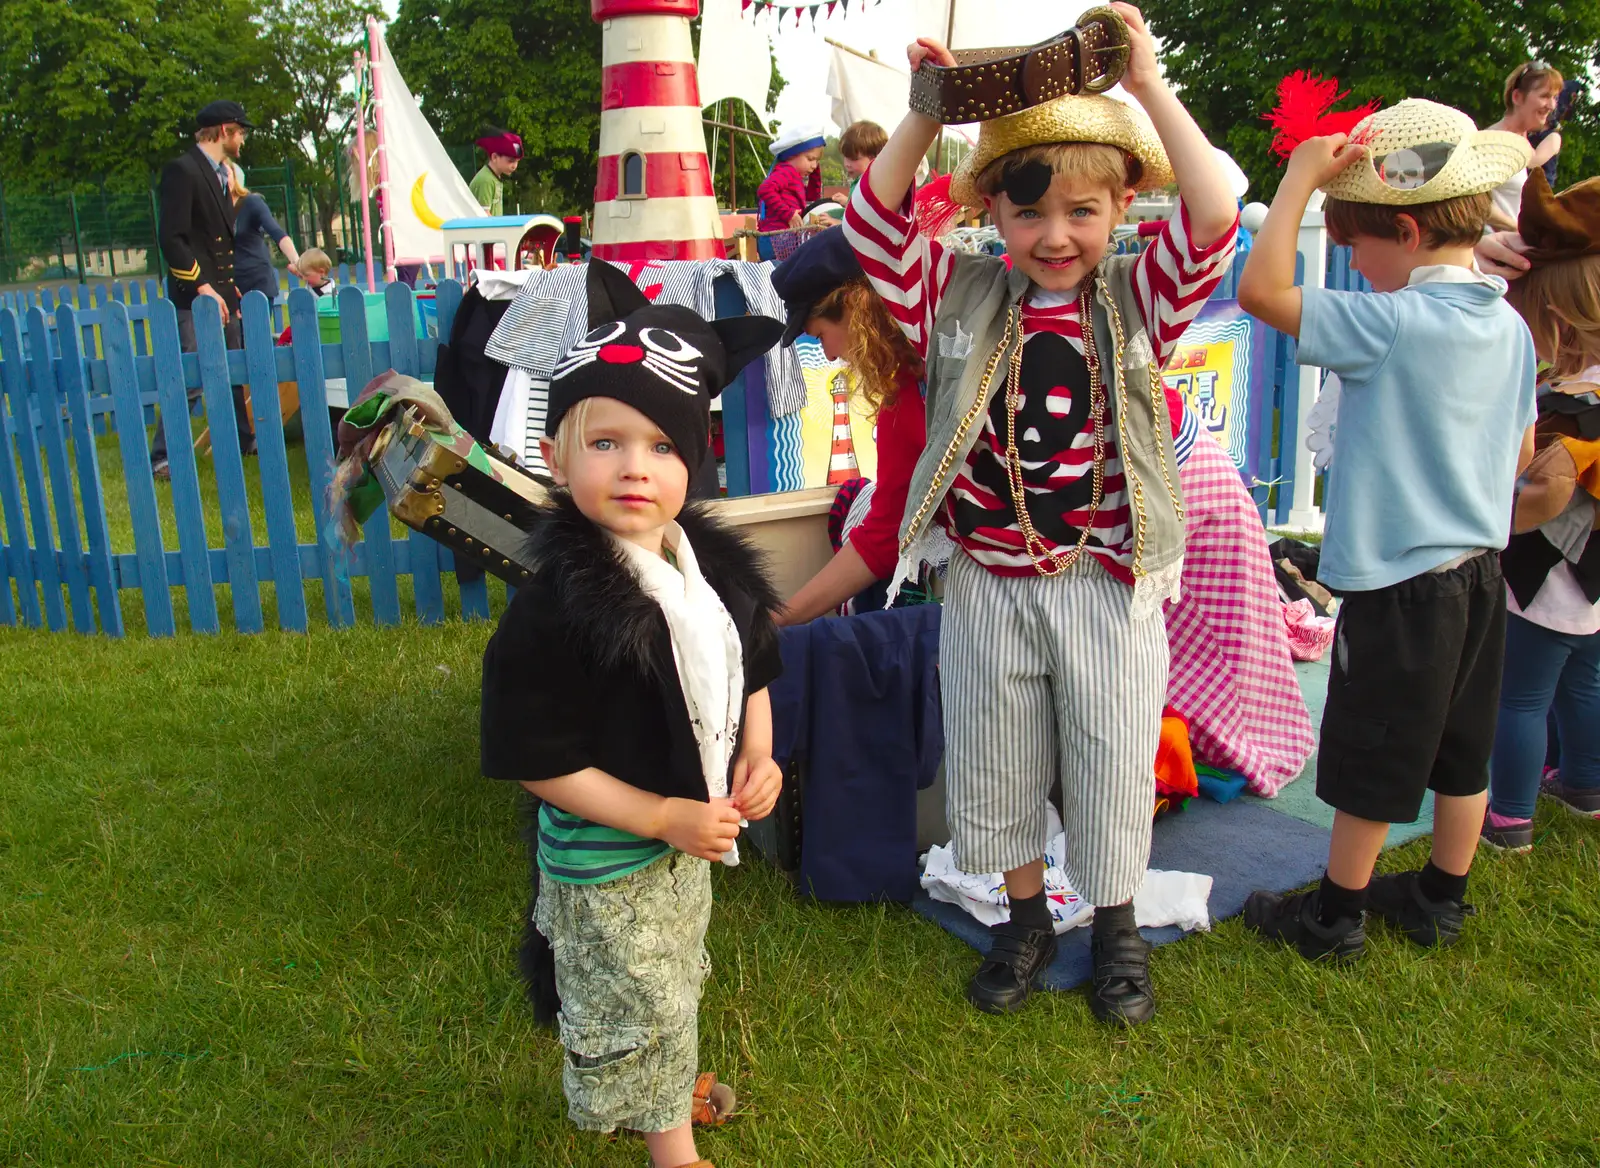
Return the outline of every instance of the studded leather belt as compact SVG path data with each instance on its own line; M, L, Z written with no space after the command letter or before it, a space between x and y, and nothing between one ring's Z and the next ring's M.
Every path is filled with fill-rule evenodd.
M909 108L945 124L981 122L1020 111L1064 95L1103 92L1121 80L1130 56L1129 31L1121 16L1109 7L1097 7L1084 12L1074 27L1056 37L1029 47L955 51L956 66L937 66L924 62L911 76Z

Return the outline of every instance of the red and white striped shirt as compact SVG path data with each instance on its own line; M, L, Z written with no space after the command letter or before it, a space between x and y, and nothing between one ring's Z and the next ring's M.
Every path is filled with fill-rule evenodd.
M897 213L880 204L865 177L856 187L846 211L843 229L867 276L918 353L925 358L938 307L954 267L955 253L916 232L909 197ZM1088 551L1121 580L1131 582L1133 529L1126 486L1114 438L1114 404L1108 400L1104 496L1091 522L1085 476L1093 471L1093 424L1086 420L1070 433L1045 434L1018 418L1018 443L1023 452L1024 489L1036 505L1041 495L1064 495L1059 516L1074 534L1090 523ZM1136 304L1158 362L1165 364L1183 333L1227 271L1233 258L1235 231L1231 229L1207 248L1195 248L1189 240L1187 212L1180 202L1179 211L1138 258L1133 277ZM1005 489L1004 405L986 415L983 431L947 493L940 519L967 553L995 574L1027 577L1036 573ZM1063 338L1080 357L1084 353L1077 292L1049 293L1034 287L1023 305L1024 385L1050 382L1044 418L1062 422L1075 413L1070 389L1031 362L1042 359L1058 365L1066 354L1052 340L1039 347L1032 340L1045 335ZM1064 555L1077 540L1046 537L1052 551ZM1035 462L1025 458L1029 442L1049 454ZM979 512L994 512L994 522L973 521ZM1102 368L1113 359L1101 354Z

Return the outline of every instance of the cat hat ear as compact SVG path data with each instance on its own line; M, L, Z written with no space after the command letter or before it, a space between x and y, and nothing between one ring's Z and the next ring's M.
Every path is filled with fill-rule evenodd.
M582 399L597 397L611 398L644 413L672 443L692 474L699 469L709 446L710 402L746 364L774 345L783 332L783 323L767 317L747 316L708 322L685 306L652 304L626 274L603 261L593 261L587 275L590 331L564 353L552 372L546 426L547 435L554 437L567 413Z
M588 329L593 330L604 324L621 320L651 303L630 277L607 261L594 261L587 265L586 282L588 305Z

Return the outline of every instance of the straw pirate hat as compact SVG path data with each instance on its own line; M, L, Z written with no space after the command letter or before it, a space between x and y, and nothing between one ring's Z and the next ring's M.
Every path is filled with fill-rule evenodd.
M1360 120L1351 133L1351 140L1365 145L1368 153L1321 188L1326 196L1351 202L1401 206L1418 205L1489 192L1529 165L1533 150L1523 136L1503 131L1480 131L1466 114L1447 106L1423 99L1407 99Z
M1600 254L1600 177L1588 179L1567 188L1558 195L1552 192L1542 168L1530 172L1528 181L1524 188L1518 223L1518 232L1529 249L1526 256L1535 263L1556 262Z
M1173 172L1162 143L1144 111L1104 95L1066 95L1019 112L981 123L978 145L959 163L950 180L949 198L964 207L977 208L984 204L975 182L992 162L1014 151L1032 146L1056 143L1091 143L1118 146L1139 161L1143 172L1134 189L1143 191L1161 188L1173 182Z

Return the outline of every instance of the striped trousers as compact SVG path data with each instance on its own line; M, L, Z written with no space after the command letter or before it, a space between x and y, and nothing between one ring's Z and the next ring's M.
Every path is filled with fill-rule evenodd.
M951 559L941 637L941 678L946 745L947 814L957 864L967 873L1009 871L1044 855L1049 790L1059 776L1066 841L1065 870L1076 891L1094 906L1124 904L1141 887L1148 864L1154 801L1154 764L1168 677L1167 631L1159 613L1135 622L1129 617L1133 589L1115 579L1088 554L1059 576L1017 578L994 575L958 549Z

